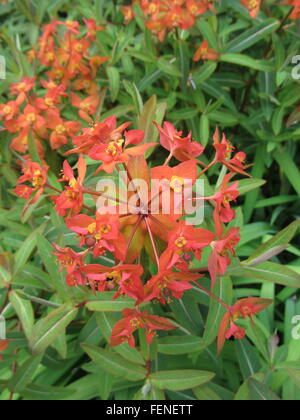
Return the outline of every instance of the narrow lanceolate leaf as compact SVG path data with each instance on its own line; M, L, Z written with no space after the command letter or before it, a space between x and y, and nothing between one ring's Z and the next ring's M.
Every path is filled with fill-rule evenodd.
M16 253L15 256L14 275L18 274L22 269L29 259L32 253L36 247L37 245L37 237L39 233L43 233L45 229L45 224L41 226L35 231L30 234Z
M152 384L158 388L162 390L180 391L195 388L206 383L210 381L214 378L215 374L210 372L201 371L193 370L181 370L176 371L163 371L152 374L150 378Z
M66 398L70 397L74 394L75 390L63 388L64 387L58 387L46 386L38 384L30 384L20 393L22 397L26 400L35 401L46 401L44 400L52 401L63 400Z
M269 387L262 383L250 377L249 382L249 388L252 399L256 401L277 401L281 399L274 393L269 389Z
M35 376L37 370L42 359L42 355L38 355L40 356L31 357L20 367L18 369L16 373L12 378L8 385L8 389L14 393L18 393L22 391L29 383L31 383Z
M215 300L211 298L210 306L205 328L205 331L202 344L203 348L205 348L212 344L217 336L219 331L219 327L226 310L222 305ZM220 277L217 282L214 288L213 293L221 300L226 303L230 305L232 302L232 282L230 277L226 276L227 277Z
M288 152L288 150L281 149L277 151L276 151L274 155L277 162L284 173L295 190L299 196L300 198L300 172L295 162Z
M114 67L108 67L107 70L107 75L108 77L110 90L112 102L115 102L118 97L118 96L120 89L120 74L118 69Z
M123 83L126 90L132 98L134 104L138 115L142 115L141 114L143 110L143 101L141 96L135 83L125 80L124 79Z
M90 358L104 370L109 373L115 376L125 378L131 381L137 381L145 379L147 373L146 369L136 364L130 362L126 360L120 356L109 351L91 345L83 344L82 347L85 352L90 356Z
M158 352L163 354L174 355L178 355L192 353L201 350L202 342L201 338L194 336L176 336L170 337L162 338L158 340Z
M67 327L73 320L76 316L79 310L66 304L56 310L52 311L48 316L40 320L35 326L33 330L32 338L30 341L30 345L31 349L34 354L39 354L44 352L60 335L64 333Z
M258 42L266 36L276 31L280 24L277 20L273 19L268 19L248 30L244 32L239 36L235 38L228 44L227 44L225 52L228 53L239 53L245 50Z
M252 179L247 179L239 180L239 183L238 190L241 196L242 195L243 195L256 189L257 189L266 184L266 181L261 179L260 179L250 178Z
M9 299L22 325L22 328L28 340L32 339L31 338L32 332L34 324L34 313L33 308L31 302L23 298L15 291L11 291L9 294Z
M263 71L271 71L273 70L273 66L269 63L266 61L261 60L257 60L245 55L241 54L238 54L228 53L226 54L222 54L220 58L221 61L246 67L256 70Z
M121 312L125 309L129 308L134 309L135 305L134 301L130 299L122 300L124 299L113 300L111 295L111 299L92 300L87 303L86 306L89 310L96 312Z
M241 371L245 380L259 372L261 366L260 365L259 356L257 352L254 347L250 344L248 340L237 340L235 343L235 347Z
M254 279L263 281L267 281L273 283L282 285L294 288L300 288L300 275L294 271L289 267L274 263L270 262L265 262L265 263L254 266L241 265L240 267L236 267L229 269L232 276L245 277L253 280Z

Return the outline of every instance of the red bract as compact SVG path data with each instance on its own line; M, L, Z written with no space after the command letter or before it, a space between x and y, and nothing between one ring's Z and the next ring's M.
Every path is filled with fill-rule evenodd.
M100 215L97 211L96 215L96 219L82 214L67 219L66 224L69 229L76 233L81 237L80 246L82 247L84 244L90 248L93 248L94 257L98 257L109 251L115 255L117 259L124 260L126 256L126 242L124 236L119 232L120 226L119 216L115 215Z
M73 137L73 144L78 147L70 151L66 154L78 153L87 154L94 153L98 146L105 144L107 145L111 142L120 142L123 138L123 134L126 129L131 125L131 123L127 123L120 125L122 126L117 127L117 120L115 116L113 116L108 118L104 121L96 124L91 128L83 129L83 135Z
M98 95L93 95L83 99L74 94L72 96L72 105L77 108L79 109L79 116L84 120L88 122L94 122L91 118L91 116L95 114L100 100Z
M143 301L144 297L143 282L142 284L141 277L144 271L141 265L119 265L111 268L95 264L91 264L82 268L82 272L87 276L93 289L102 292L116 290L116 293L113 299L116 299L122 295L126 295L137 301Z
M173 272L172 269L166 270L161 270L161 272L146 283L144 290L145 297L144 302L150 301L154 299L158 299L160 303L165 304L170 301L171 301L170 297L171 295L176 299L181 299L185 291L189 290L193 287L189 282L194 282L204 275L177 272Z
M68 212L69 216L73 216L79 213L82 209L84 200L83 195L83 185L86 173L86 163L81 155L78 162L78 177L76 180L74 172L66 160L63 166L64 168L62 173L63 175L62 182L68 182L68 186L66 186L64 191L61 195L57 197L53 197L54 203L55 201L56 210L59 215L65 216Z
M13 101L9 101L8 103L4 104L0 104L0 118L5 120L6 121L12 120L14 116L18 113L19 109L18 105L17 103Z
M15 189L15 193L20 197L24 198L28 201L28 205L35 203L39 199L43 192L46 186L47 178L48 166L41 167L39 164L29 160L24 162L22 166L22 170L23 174L18 180L18 185ZM26 185L25 183L29 183L31 185Z
M240 228L230 228L226 233L221 235L218 240L211 243L212 251L209 260L209 266L208 266L212 281L212 285L214 286L218 275L222 275L226 274L227 269L231 262L230 254L235 255L235 248L240 240Z
M245 338L246 334L245 329L238 327L235 323L241 318L250 318L253 324L253 317L264 310L274 302L268 299L256 298L247 298L238 301L234 306L230 307L228 312L225 315L220 325L219 331L218 342L218 351L220 352L223 348L226 339L233 337L237 339L241 339Z
M58 258L58 263L62 266L61 271L66 268L67 274L66 281L69 286L73 287L77 285L84 286L88 283L86 277L82 274L81 269L84 265L84 258L87 253L78 253L74 252L71 248L62 248L55 244L53 244L56 252L52 253Z
M221 163L227 167L231 173L238 173L250 177L245 171L245 167L244 163L246 159L246 155L243 151L238 153L231 158L234 148L230 142L226 138L224 133L221 141L218 129L216 131L214 137L214 146L216 153L215 161Z
M10 85L10 94L13 96L17 95L16 103L19 105L23 105L22 104L26 99L26 95L32 90L35 85L36 77L32 78L26 77L20 82L15 84Z
M113 329L111 339L110 346L117 346L126 342L132 347L135 347L135 340L133 334L140 328L146 329L146 336L148 344L151 344L153 340L156 335L156 331L159 330L169 331L177 328L171 322L164 318L157 316L153 315L149 315L148 312L140 312L137 310L133 310L127 309L122 312L123 319L116 324Z
M57 149L64 145L68 143L68 138L76 134L81 128L81 124L75 121L66 121L61 118L57 116L55 116L48 121L48 126L52 131L50 138L50 143L53 150Z
M174 157L182 162L195 158L201 155L205 148L198 143L192 141L192 136L191 132L187 137L182 137L182 132L177 130L171 123L166 122L162 128L159 124L155 123L160 133L160 141L162 146L170 152L170 156Z
M184 258L186 255L191 254L193 255L200 261L202 257L202 250L210 244L215 239L215 235L209 231L204 229L197 229L192 226L187 226L184 221L180 221L175 229L169 234L168 245L167 249L161 258L163 267L164 266L168 269L170 268L179 262L185 262Z
M209 49L209 45L208 41L204 41L196 52L193 58L193 60L197 62L201 60L218 60L219 58L219 53L216 51L210 48Z
M114 171L116 165L129 162L131 156L143 156L148 149L156 145L156 143L149 143L142 145L128 148L128 146L133 145L137 145L142 142L144 136L144 132L137 130L134 130L124 133L124 139L122 138L116 141L112 141L107 144L96 145L90 150L89 155L92 159L103 162L99 168L96 173L98 173L102 170L110 174Z
M260 11L260 8L262 0L241 0L241 4L249 10L249 13L252 18L256 18L258 15Z

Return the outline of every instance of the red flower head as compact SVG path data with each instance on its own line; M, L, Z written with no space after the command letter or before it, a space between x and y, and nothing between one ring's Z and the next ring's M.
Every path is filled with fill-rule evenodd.
M64 182L65 181L69 183L65 190L61 195L57 197L53 197L56 206L56 210L59 215L64 216L66 215L68 210L70 210L68 215L73 216L79 214L83 206L83 185L86 173L86 164L83 157L81 155L78 161L78 179L75 178L74 172L70 166L67 161L64 162L63 177L61 181Z
M155 126L156 125L160 133L160 141L162 146L170 152L170 154L180 161L183 162L188 160L192 160L202 154L204 150L203 146L198 143L192 141L192 137L191 133L186 137L182 138L182 132L177 131L174 126L170 122L165 122L163 128L155 122Z
M82 270L88 278L93 289L101 292L106 291L111 291L117 289L114 299L116 299L122 295L125 295L139 302L143 301L144 293L143 284L141 280L141 277L143 273L143 268L139 265L119 265L111 268L95 264L91 264L84 267Z
M76 153L89 154L93 150L94 146L104 144L108 144L111 142L120 142L123 138L123 133L132 123L127 123L123 124L119 127L117 127L117 120L115 116L113 116L108 118L104 121L95 125L91 128L83 129L84 134L77 136L73 137L73 144L78 147L68 152L66 155Z
M9 340L0 340L0 361L4 360L3 359L1 353L6 350L9 345Z
M115 166L121 163L127 163L132 156L142 156L150 148L156 145L156 143L148 143L138 146L128 148L128 146L140 144L144 138L144 132L140 130L132 130L124 133L124 138L122 137L118 140L112 141L107 144L100 144L95 146L91 149L89 153L89 157L95 160L104 162L99 168L96 173L100 172L102 170L110 174L114 172Z
M193 287L189 282L194 282L204 276L197 274L191 274L187 273L173 272L172 269L166 270L162 270L161 267L161 272L148 281L144 288L145 292L145 297L144 302L150 301L154 299L157 299L163 304L170 302L170 295L172 294L174 298L181 299L185 291L189 290Z
M133 8L130 6L122 6L120 9L125 19L125 24L129 24L134 18L135 15L134 14Z
M35 203L40 197L44 190L46 186L47 180L48 166L41 167L38 163L28 160L23 164L22 169L23 174L18 180L18 186L14 189L15 193L20 197L24 198L29 201L28 205ZM32 186L24 185L20 185L25 183L28 182Z
M217 128L214 137L214 146L216 153L215 161L223 164L229 169L231 173L238 173L248 177L251 176L245 172L245 167L244 163L246 159L246 155L243 151L238 153L231 159L234 148L230 142L226 138L224 133L221 142L219 132Z
M203 248L207 247L215 239L215 235L210 231L203 229L198 229L193 226L187 226L185 221L180 221L175 229L169 234L169 238L167 250L164 253L161 258L162 265L168 269L169 269L179 262L181 263L186 261L186 256L189 254L195 255L198 260L201 260Z
M173 168L166 165L158 167L152 169L151 176L152 180L160 181L162 187L160 192L157 196L152 198L152 205L159 206L165 202L165 196L169 201L169 193L170 195L170 215L174 215L176 220L182 215L182 205L185 193L189 189L191 190L197 179L197 163L194 161L187 161Z
M30 128L35 132L41 137L43 138L47 137L46 122L45 118L43 117L39 114L39 110L31 105L27 105L24 110L23 114L19 116L18 121L17 123L20 128Z
M231 259L229 254L235 255L235 249L234 249L240 240L240 228L230 228L227 233L223 235L220 239L211 243L212 251L209 260L209 264L208 266L212 281L212 286L214 286L218 275L222 275L226 274L227 269L231 263Z
M105 27L97 25L97 22L93 19L83 19L85 24L86 24L88 30L87 37L90 39L95 39L98 31L102 31L105 30Z
M26 99L26 95L32 90L35 85L36 79L36 77L31 78L27 77L24 77L21 82L14 84L13 83L10 87L10 94L14 96L18 94L16 101L17 105L22 105L22 104Z
M99 104L100 99L98 95L93 95L88 97L84 99L82 99L73 93L72 96L72 105L77 108L79 109L79 116L84 120L88 122L93 122L93 120L91 116L96 114L97 108Z
M75 35L79 35L80 33L79 29L80 27L79 22L75 21L71 21L70 20L66 21L59 21L56 23L65 26L68 32L72 33Z
M84 266L84 259L86 252L82 253L78 253L74 252L71 248L62 248L55 244L53 244L56 252L52 254L58 257L58 262L62 267L60 271L66 268L67 273L67 277L66 279L67 283L71 288L77 285L84 286L89 283L86 278L82 273L80 268Z
M214 50L209 48L209 46L208 41L204 41L196 52L193 58L193 60L197 62L201 60L218 60L219 58L219 54L218 52Z
M105 254L108 251L113 253L118 260L124 260L126 256L126 241L124 236L119 232L120 226L119 216L115 215L102 215L97 212L96 219L82 214L73 217L66 220L66 224L69 229L81 236L80 246L82 247L84 244L90 248L93 248L95 258Z
M140 328L146 329L146 335L147 341L150 345L156 335L156 330L162 330L169 331L177 328L172 323L164 318L154 315L150 315L146 312L140 312L136 310L127 309L123 311L123 319L116 324L113 329L111 339L110 346L117 346L127 342L131 347L135 347L135 340L133 334Z
M249 12L249 13L252 18L256 18L258 15L260 11L261 1L263 0L241 0L241 4L250 11Z
M68 138L76 134L80 130L81 126L80 122L72 121L66 121L58 116L54 116L49 119L48 126L52 131L50 138L50 143L53 150L55 150L68 143Z
M225 315L220 325L219 331L218 342L218 350L220 353L223 348L226 339L233 337L237 339L241 339L245 338L246 334L244 329L239 327L235 323L241 318L247 319L245 318L249 317L254 325L252 317L256 315L264 310L274 302L268 299L256 298L246 298L238 301L234 306L229 308L229 311Z
M16 102L12 101L11 101L6 104L0 104L0 119L4 119L6 121L12 120L19 110L19 108Z

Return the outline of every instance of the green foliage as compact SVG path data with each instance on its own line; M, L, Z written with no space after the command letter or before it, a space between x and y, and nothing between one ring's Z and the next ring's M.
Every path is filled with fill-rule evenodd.
M269 0L259 19L251 19L240 7L238 0L222 1L216 6L218 14L207 13L191 31L175 31L162 43L158 42L137 18L125 27L120 10L123 1L79 0L34 1L15 1L0 5L0 38L1 52L7 59L7 79L0 81L1 102L5 102L8 85L34 72L25 55L36 43L43 24L54 18L79 19L97 17L97 23L106 25L106 30L98 33L95 50L110 57L106 70L99 73L97 82L103 91L103 105L100 111L101 119L115 114L121 119L133 119L135 127L146 131L145 141L157 141L157 132L151 122L161 123L165 117L183 131L192 130L196 140L209 148L216 125L223 130L232 143L247 153L253 178L240 182L241 197L236 226L242 227L242 240L235 259L226 276L218 281L213 293L230 305L237 299L253 296L273 299L275 303L255 320L257 329L245 322L249 338L239 342L227 342L223 354L217 355L215 340L224 309L195 286L182 300L167 307L168 318L174 320L179 328L173 332L159 335L150 351L143 336L138 349L131 349L127 344L114 349L107 349L112 327L119 319L122 309L131 307L132 301L119 299L113 302L111 293L95 296L83 289L66 287L64 274L59 273L50 242L56 241L67 246L76 244L44 196L22 217L23 204L12 192L19 170L11 165L13 158L7 135L1 132L0 159L0 312L6 319L10 344L0 363L0 399L46 400L139 399L173 399L180 390L180 399L194 400L300 400L300 341L292 334L295 316L300 315L300 255L299 246L300 180L299 163L300 116L295 111L300 104L299 80L293 80L291 58L299 53L299 21L288 24L285 20L287 8ZM204 39L221 54L218 62L194 63L192 58L196 49ZM62 155L48 153L52 172L56 173L63 159ZM154 164L161 163L163 157L153 149L148 152ZM31 143L30 154L36 157L36 151Z

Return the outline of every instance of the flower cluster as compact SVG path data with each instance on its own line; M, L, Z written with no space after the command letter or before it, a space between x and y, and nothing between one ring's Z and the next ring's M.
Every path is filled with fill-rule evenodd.
M136 0L132 3L139 5L143 13L146 20L145 24L147 28L159 38L159 40L163 41L167 32L171 31L176 28L187 30L194 26L196 21L196 18L204 14L209 10L214 11L214 3L218 0L140 0ZM135 17L134 6L123 6L121 10L125 18L126 23L128 23Z
M235 218L236 214L232 206L239 196L239 182L232 179L238 175L248 176L245 165L246 155L242 152L236 152L230 141L216 130L213 143L214 154L210 164L204 164L199 158L204 152L204 147L194 140L191 133L185 135L167 121L161 126L155 123L159 134L161 147L169 153L163 165L150 168L144 154L151 148L160 146L156 142L145 142L145 133L140 130L130 130L130 123L117 124L117 118L113 116L82 129L80 134L71 136L72 145L65 155L78 155L77 164L73 167L65 160L59 181L62 186L61 190L53 187L48 179L48 166L27 159L23 165L23 174L15 191L17 195L26 199L29 205L34 203L46 189L50 191L58 215L63 216L68 229L78 236L79 252L54 244L54 252L60 265L67 273L67 284L71 287L77 286L90 287L94 293L114 292L114 299L125 297L130 298L135 302L135 310L124 310L122 319L113 330L111 344L115 346L126 341L133 347L135 343L134 332L141 327L145 329L148 342L152 341L157 331L176 328L170 320L142 311L139 306L158 302L165 306L173 299L181 299L185 292L195 286L203 289L199 280L209 274L213 288L220 275L225 275L240 238L239 228L227 227ZM120 210L122 205L130 203L125 213L118 211L112 212L112 207L88 207L86 198L93 198L95 203L103 195L91 187L86 187L86 175L91 166L95 166L91 174L111 174L115 171L126 175L123 181L123 188L129 191L126 201L119 193L115 197L103 196L115 202L115 209ZM205 221L201 227L187 223L186 210L178 207L185 194L185 187L191 191L190 204L210 203L213 211L212 224ZM217 165L228 169L213 195L199 196L194 188L209 170ZM149 185L153 179L159 182L156 194L142 194L137 184L138 179ZM156 272L149 273L141 264L141 254L146 252L156 267ZM168 192L171 204L167 214L163 210ZM102 261L112 261L101 266ZM204 261L204 253L210 257ZM89 157L89 167L85 158ZM206 291L214 298L212 292Z
M107 61L108 57L95 56L89 52L95 41L97 31L104 30L93 20L85 20L85 24L82 30L78 22L69 22L53 21L45 26L37 48L28 52L28 57L33 65L39 64L45 67L45 78L26 77L17 83L11 85L10 92L11 101L0 105L0 117L6 130L14 135L10 148L21 154L26 154L31 144L35 145L40 158L44 158L48 145L54 150L58 149L67 144L70 138L80 131L83 121L92 122L92 115L95 115L100 100L98 87L95 82L98 67ZM81 122L77 119L71 120L64 115L66 105L74 107L74 112L77 108Z
M264 310L274 302L268 299L256 298L249 298L240 300L233 306L229 307L221 323L219 331L218 344L218 349L220 353L224 345L225 340L233 337L237 339L241 339L245 338L246 334L245 329L238 326L236 323L240 318L247 319L245 318L250 318L253 325L253 317Z

